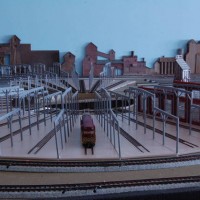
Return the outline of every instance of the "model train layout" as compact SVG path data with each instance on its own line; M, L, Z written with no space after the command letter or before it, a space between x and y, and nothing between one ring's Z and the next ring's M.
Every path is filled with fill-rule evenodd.
M87 148L91 148L92 152L93 155L94 151L93 153L93 148L95 145L96 139L95 126L93 122L93 120L90 114L88 113L84 113L82 116L81 121L80 119L81 129L81 137L82 145L84 146L85 150L85 154L87 154Z
M156 63L154 69L146 69L144 60L138 61L134 53L119 60L115 60L113 49L108 54L98 51L95 45L91 43L87 48L82 78L77 72L74 64L75 58L71 53L67 53L64 64L59 63L56 56L58 52L51 51L33 52L24 53L27 46L20 46L20 40L15 35L8 44L0 44L0 124L1 128L0 135L0 165L2 173L1 178L0 197L11 198L29 197L40 198L48 193L49 197L69 197L74 199L78 195L94 195L109 194L118 189L137 192L142 191L141 187L151 186L150 188L162 186L161 190L174 187L175 183L171 176L171 170L180 184L175 189L181 189L184 184L189 188L199 187L200 180L199 170L195 174L193 166L198 169L200 157L200 89L199 66L200 60L190 54L198 52L198 44L191 42L192 51L188 54L196 66L191 68L184 59L188 57L179 52L174 58L161 57ZM26 183L22 183L21 179L13 177L13 181L6 177L4 171L20 172L24 180L24 171L36 173L41 177L41 172L57 172L44 174L53 177L47 180L54 180L53 174L62 173L54 183L54 187L45 180L40 183L41 178L28 178ZM140 180L150 180L150 183L135 183L135 171L139 171L143 175ZM167 177L167 183L155 183L151 181L156 177L152 171L159 175L159 181ZM54 61L48 65L48 56L56 55ZM64 174L70 176L74 173L75 178L63 178ZM9 54L9 66L4 62ZM143 171L152 174L147 179ZM184 177L180 177L183 173L188 179L187 186ZM106 187L108 182L114 182L113 186ZM158 169L163 167L162 178ZM46 60L40 60L35 56L41 56ZM98 60L98 56L109 59ZM116 175L110 172L125 173ZM179 166L183 168L184 172L180 172ZM119 187L114 181L120 182ZM66 185L62 182L66 179ZM86 187L81 183L87 183ZM105 174L105 179L101 176ZM127 179L127 183L122 181ZM166 173L166 169L170 171Z

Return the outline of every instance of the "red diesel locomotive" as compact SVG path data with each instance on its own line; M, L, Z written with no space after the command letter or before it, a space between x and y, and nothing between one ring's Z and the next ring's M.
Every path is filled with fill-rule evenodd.
M85 153L87 153L87 148L91 148L92 150L92 155L93 153L93 148L95 145L96 139L95 126L93 122L93 120L90 114L86 113L84 115L83 113L81 120L80 119L81 129L81 136L82 144L85 148Z

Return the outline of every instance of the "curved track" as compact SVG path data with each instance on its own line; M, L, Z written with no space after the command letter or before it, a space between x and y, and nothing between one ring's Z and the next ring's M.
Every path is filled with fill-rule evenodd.
M59 184L53 185L55 184L43 185L0 185L0 193L1 197L14 198L38 198L36 199L43 198L53 198L55 197L81 199L85 198L86 199L93 198L91 199L96 199L95 196L104 194L104 200L106 197L106 195L114 194L115 196L121 193L126 192L136 192L145 191L151 193L159 190L163 193L163 188L168 189L172 188L176 190L180 188L193 188L195 187L199 189L200 176L190 176L188 177L180 177L166 178L148 179L138 180L118 181L100 182L92 183L70 184Z
M34 172L73 172L78 173L87 171L88 172L99 172L124 171L122 170L129 171L139 169L139 165L142 169L146 169L146 166L155 166L154 170L159 166L176 166L175 169L181 163L191 163L195 163L199 164L200 160L200 155L199 154L195 155L176 156L166 157L160 157L136 159L108 160L98 160L80 161L60 160L28 159L4 158L0 159L0 171L13 171L13 173L23 171ZM37 198L41 197L41 194L45 194L50 193L51 195L55 193L58 197L69 197L71 195L76 197L82 193L85 198L89 195L94 195L99 193L106 194L110 194L110 191L114 190L119 192L124 190L131 189L128 191L134 191L139 187L150 188L154 187L156 188L164 185L167 187L174 184L182 184L191 185L192 188L195 184L199 186L200 180L200 176L191 176L191 174L187 174L189 175L184 177L158 178L152 179L132 180L98 182L94 183L68 184L45 184L37 185L39 184L27 185L0 185L0 196L11 197L8 195L15 195L19 198L24 196L25 193L29 197L33 197ZM136 145L142 146L128 136L130 135L121 128L119 133L129 141ZM144 124L141 122L137 122L141 125ZM44 196L48 198L50 196Z
M118 181L104 182L90 183L74 184L70 184L42 185L0 185L0 192L26 192L55 191L60 191L63 193L70 191L77 190L90 190L99 189L128 187L145 186L155 185L166 184L188 183L195 182L200 182L200 176L189 176L187 177L177 177L169 178L149 179L138 180Z
M31 158L27 160L22 158L21 159L11 158L1 158L0 163L0 170L12 170L13 167L18 167L14 169L21 171L20 167L30 168L30 172L33 167L43 168L43 170L51 168L75 168L79 167L94 168L97 170L98 167L102 168L117 167L125 166L148 165L174 163L186 162L191 161L200 160L200 154L194 154L192 155L186 155L178 156L176 155L168 157L152 157L136 159L125 159L119 160L115 159L103 160L104 159L99 160L75 161L71 160L39 159L35 159ZM120 134L124 137L136 147L136 149L138 145L141 152L141 144L131 136L124 130L120 127ZM53 133L51 130L42 140L29 151L29 153L36 148L38 152L39 149L45 145L47 141L51 140ZM178 141L192 148L198 146L181 139ZM166 133L166 136L172 139L176 139L173 135ZM0 138L1 140L10 138L10 136L6 134L5 138ZM156 133L157 132L161 134L161 131L156 129ZM143 125L143 122L138 122L138 124ZM152 129L152 127L147 125L147 128ZM144 151L148 151L149 149L143 148ZM133 120L135 119L130 119ZM38 169L33 169L36 170Z
M171 163L176 163L192 161L192 162L200 160L200 155L198 154L196 155L192 155L168 157L163 157L137 159L112 160L105 160L79 161L59 160L61 161L53 160L48 160L40 159L42 160L32 159L18 159L14 158L8 159L10 158L4 159L2 158L0 161L0 169L5 171L6 170L12 170L13 167L15 167L15 171L19 170L21 172L20 167L26 168L35 171L39 171L42 169L41 168L48 171L52 170L49 168L55 168L57 172L58 171L60 170L57 168L62 168L67 171L67 168L70 168L71 172L73 167L75 172L80 170L78 169L82 167L85 168L89 168L87 169L95 168L96 170L94 171L103 170L100 168L103 168L106 172L106 168L119 167L131 167L139 165L141 166L151 165L155 165ZM33 169L31 167L37 167Z

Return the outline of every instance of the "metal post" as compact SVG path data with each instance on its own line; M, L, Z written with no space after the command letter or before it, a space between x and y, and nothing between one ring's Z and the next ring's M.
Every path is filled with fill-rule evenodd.
M111 114L109 114L109 118L110 128L110 138L112 144L112 129L111 125L112 127Z
M59 156L58 145L56 131L57 133L56 128L56 124L54 122L54 131L55 137L56 149L57 155L57 159L59 159Z
M62 118L63 122L64 126L63 124L64 127L64 132L65 142L67 142L66 132L66 128L64 116L63 114L63 120Z
M62 132L62 127L60 119L59 120L59 127L60 131L61 145L61 146L63 150L63 145Z
M117 122L118 138L118 144L119 156L119 160L121 160L121 152L120 141L120 137L119 133L120 135L119 123Z
M176 136L177 137L176 144L176 154L180 153L179 152L179 118L177 118L176 132L177 133Z
M7 114L9 112L8 103L9 105L8 95L9 91L7 89L5 93L6 95L6 104Z
M115 123L116 125L114 118L113 120L113 137L114 143L114 147L116 150L116 146L115 133Z
M104 123L104 132L105 130L105 111L103 110ZM103 100L103 108L105 108L106 107L105 98Z
M67 106L66 97L65 98L65 110L67 122L67 126L68 138L69 136L69 131L70 133L69 126L69 119Z
M30 106L30 94L28 94L28 112L29 126L29 130L31 136L31 119Z
M192 114L191 110L192 104L190 106L190 115L189 119L190 117L189 122L189 135L191 135L191 131L192 119Z
M37 123L37 130L39 130L39 105L38 100L39 102L38 97L38 93L36 92L34 92L34 101L36 102L36 106L34 107L36 107L36 111Z
M13 147L13 138L12 125L12 115L8 117L9 125L11 138L11 147Z
M44 123L46 127L46 113L45 106L44 93L44 88L42 91L43 105L43 109L44 113L43 111L44 117ZM51 117L52 117L52 116L51 115ZM52 120L52 119L51 118L51 120Z
M52 121L52 105L51 104L52 98L53 97L47 99L48 103L49 102L50 111L51 123Z
M109 107L108 105L109 103L108 99L106 102L106 115L107 121L106 119L107 123L107 137L109 133L108 130L108 120L109 118L108 117L109 113L108 115L109 109L108 111Z
M138 128L138 96L137 94L135 99L136 107L136 113L135 111L136 117L136 131Z
M143 111L144 125L144 134L146 134L146 97L147 99L146 95L143 95Z
M23 139L22 129L21 118L21 113L20 108L18 112L19 120L20 130L21 142Z
M165 134L166 124L166 120L165 122L166 119L164 114L163 117L163 145L165 145Z
M156 110L155 112L153 108L153 139L155 139L155 120Z
M177 117L179 117L179 96L177 94Z
M130 116L131 118L130 114L131 112L130 107L131 99L130 101L131 97L131 93L129 91L129 100L128 98L129 108L128 119L128 123L130 126Z
M23 116L25 113L25 96L23 99Z
M103 126L103 109L102 111L103 107L103 99L101 99L100 102L100 108L101 106L100 113L100 118L101 126Z

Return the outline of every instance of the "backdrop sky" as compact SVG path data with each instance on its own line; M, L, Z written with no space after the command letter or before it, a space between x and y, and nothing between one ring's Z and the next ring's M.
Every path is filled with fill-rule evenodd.
M157 58L163 56L175 56L178 48L186 48L187 42L191 39L200 40L199 12L200 4L199 0L111 0L0 0L0 25L1 29L0 34L0 43L6 43L12 35L16 35L21 39L21 43L30 43L32 46L32 50L60 50L60 62L62 62L63 55L70 50L76 57L76 69L81 73L82 66L81 62L84 56L84 51L85 47L89 42L93 42L98 48L98 50L106 53L111 49L115 50L117 60L124 55L129 55L130 51L134 51L140 61L144 57L148 67L152 67Z

